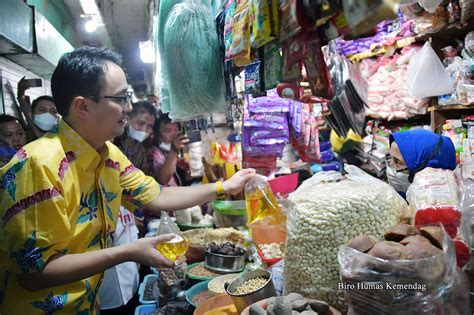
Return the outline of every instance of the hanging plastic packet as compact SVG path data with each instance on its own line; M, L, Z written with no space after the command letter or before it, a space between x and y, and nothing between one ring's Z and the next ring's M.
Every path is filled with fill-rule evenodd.
M280 3L279 7L280 21L280 42L288 39L299 33L302 29L298 21L297 0L285 0Z
M270 12L269 2L266 0L251 0L250 15L251 23L250 21L251 31L250 40L252 48L258 48L275 39L272 35Z
M286 63L289 67L298 62L300 62L304 59L308 52L307 47L307 33L302 33L293 37L282 43L282 48L286 57Z
M246 66L245 67L245 93L248 94L260 93L262 89L262 85L261 74L262 66L260 61L258 61L253 63Z
M302 74L302 63L300 62L293 63L290 67L288 58L289 53L288 49L283 49L283 56L282 69L281 82L285 82L285 83L301 81L303 79Z
M225 24L224 31L225 53L225 61L229 61L232 60L232 34L234 21L234 17L236 9L236 1L234 0L230 0L227 6L227 8L225 12Z
M176 224L172 220L166 212L162 211L161 214L161 219L157 234L158 235L171 234L169 233L175 234L175 237L171 240L167 242L157 244L157 248L164 257L170 260L175 261L180 257L184 256L188 250L189 246L186 240L180 235L180 231Z
M249 9L244 9L235 14L232 35L232 52L234 64L240 67L244 66L251 62L250 52L251 54L250 39L250 14Z
M330 81L329 76L323 54L322 55L320 40L316 33L309 36L308 44L308 51L306 55L304 61L304 65L307 73L309 84L310 82L311 91L314 96L319 96L327 99L331 99L333 97L330 85Z
M268 224L280 224L286 221L286 217L277 202L269 185L263 176L257 175L248 181L245 187L245 195L247 210L247 225L252 224L264 219L267 219Z
M268 0L269 5L270 7L270 11L271 23L272 35L276 38L280 37L279 36L280 31L279 18L279 11L278 0Z
M265 45L264 50L264 81L265 89L267 90L275 88L281 79L282 65L282 60L280 52L280 44L276 41Z

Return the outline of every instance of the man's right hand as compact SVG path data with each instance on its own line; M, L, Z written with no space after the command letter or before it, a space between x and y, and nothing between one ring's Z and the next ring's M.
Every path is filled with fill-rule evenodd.
M26 90L30 87L28 81L27 81L24 76L18 83L17 88L17 96L20 97L24 96Z
M174 238L176 236L173 234L167 234L153 237L145 237L128 244L129 249L130 259L138 263L153 267L169 267L173 266L173 261L171 261L162 256L160 252L156 249L157 244L167 242Z
M179 133L173 138L172 143L172 147L175 152L178 152L185 147L185 145L189 143L189 139L185 136L180 133Z

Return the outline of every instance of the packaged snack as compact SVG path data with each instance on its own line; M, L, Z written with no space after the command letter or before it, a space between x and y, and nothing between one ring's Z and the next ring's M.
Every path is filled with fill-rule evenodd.
M297 4L297 0L285 0L280 2L279 6L280 22L280 41L286 40L295 35L299 33L302 29L298 21Z
M225 53L225 61L228 61L232 59L232 34L234 21L234 17L236 9L236 1L234 0L230 0L225 11L225 24L224 31Z
M258 48L275 39L272 35L271 23L269 2L266 0L251 0L250 15L250 23L251 31L250 38L251 48Z
M264 81L265 89L267 90L275 88L281 79L282 65L282 59L280 53L280 47L279 42L275 41L264 46Z
M251 51L250 44L250 14L249 9L243 9L243 10L235 14L232 35L232 52L233 60L236 65L240 67L250 63L251 61L250 55Z
M245 69L245 93L248 94L257 93L261 91L262 90L261 73L262 66L260 61L258 61L253 63L246 66Z
M286 56L286 63L289 67L298 62L300 62L304 59L308 52L307 47L307 33L302 33L293 37L282 43L282 47L283 51Z
M308 51L306 55L304 60L304 64L307 74L311 89L312 95L322 97L326 99L331 99L333 95L330 84L329 74L327 70L326 64L321 49L321 45L319 37L315 34L310 34L308 42Z

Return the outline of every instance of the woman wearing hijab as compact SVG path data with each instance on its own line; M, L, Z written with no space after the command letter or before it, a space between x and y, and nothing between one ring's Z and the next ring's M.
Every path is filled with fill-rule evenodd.
M390 136L390 150L391 160L390 164L387 168L387 177L390 185L404 196L416 173L428 167L453 170L456 168L456 152L453 143L449 138L424 129L416 129L408 131L395 133Z

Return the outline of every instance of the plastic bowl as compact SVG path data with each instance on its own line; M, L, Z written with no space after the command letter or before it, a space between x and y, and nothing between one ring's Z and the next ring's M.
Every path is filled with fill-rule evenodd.
M194 315L201 315L205 314L205 313L216 309L221 307L234 305L232 300L231 297L226 294L222 294L217 296L216 296L207 300L203 302L198 306L194 312ZM228 312L227 315L238 315L237 310L234 314L233 312Z
M157 307L156 305L139 305L141 306L136 307L134 315L141 315L156 311Z
M191 270L195 267L202 265L204 268L204 262L197 262L199 263L195 263L188 266L188 271L187 276L188 278L193 280L204 281L211 280L219 276L220 275L212 276L207 276L209 277L201 276L197 276L190 273L188 272Z
M298 186L298 173L294 173L285 176L281 176L274 179L268 181L269 184L274 194L281 194L279 195L285 196L295 191Z
M231 282L235 279L241 275L236 273L234 274L229 274L217 277L213 279L208 282L208 288L211 293L215 295L225 294L224 282L225 283L226 282L230 283ZM211 287L218 282L222 282L222 285L221 290L217 291L216 290L212 290Z
M188 302L189 303L195 307L196 307L195 303L193 303L192 299L193 299L195 295L201 292L208 290L208 286L209 280L208 281L204 281L197 284L193 286L186 291L186 299Z
M140 284L138 293L139 295L139 300L140 304L144 304L145 305L150 304L157 305L158 307L158 302L153 299L154 300L145 300L145 297L144 297L146 286L148 282L153 282L158 280L159 276L158 274L150 274L146 276L145 275L143 282Z

